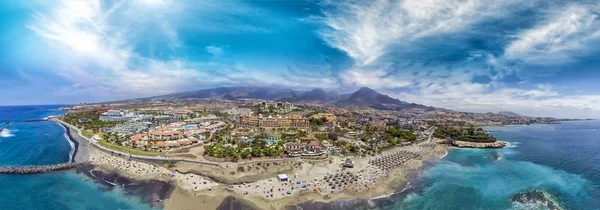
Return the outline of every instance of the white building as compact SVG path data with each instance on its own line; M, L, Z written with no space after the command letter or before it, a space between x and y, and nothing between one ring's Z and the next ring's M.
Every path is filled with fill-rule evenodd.
M253 113L252 109L248 108L233 108L229 110L228 109L227 113L234 116L251 116Z
M108 111L101 114L100 116L100 120L103 121L125 121L133 119L137 117L137 116L135 113L131 113L127 110L108 110Z
M112 133L113 132L123 135L128 135L132 134L137 133L140 131L148 128L148 123L144 122L128 122L130 123L118 124L112 129Z

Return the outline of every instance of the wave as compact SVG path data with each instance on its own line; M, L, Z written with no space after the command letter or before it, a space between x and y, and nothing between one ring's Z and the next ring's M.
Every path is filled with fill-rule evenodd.
M102 180L105 182L114 186L118 185L117 184L109 181L107 180Z
M376 196L369 199L374 200L384 198L388 198L396 193L388 193L390 194L386 194L378 196Z
M64 136L66 140L67 139L68 143L69 142L71 149L69 153L69 163L71 163L73 162L73 158L75 150L75 145L72 139L68 136L66 127L63 125L59 123L58 124L63 128L64 132Z
M510 148L514 148L518 147L519 144L521 144L521 142L507 142L507 146L505 147Z
M41 119L45 120L49 120L50 118L57 117L61 116L62 115L52 115L48 116L44 118Z
M15 134L11 134L10 130L6 128L5 128L1 130L3 131L1 132L0 133L0 137L13 137L14 135Z
M444 155L439 158L440 159L442 159L446 157L446 156L450 153L446 150Z

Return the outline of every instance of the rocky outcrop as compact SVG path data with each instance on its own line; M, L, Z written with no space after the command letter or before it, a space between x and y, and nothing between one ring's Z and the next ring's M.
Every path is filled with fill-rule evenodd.
M457 141L452 141L452 145L456 147L463 148L502 148L508 145L506 144L508 143L500 141L492 142L475 142L459 141L455 140Z
M535 189L530 191L518 193L511 198L512 204L518 209L538 209L559 210L563 210L558 201L552 196L548 193L539 189Z

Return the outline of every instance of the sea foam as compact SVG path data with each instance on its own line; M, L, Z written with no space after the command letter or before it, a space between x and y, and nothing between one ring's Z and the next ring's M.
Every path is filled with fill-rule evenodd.
M11 134L9 129L4 128L2 131L1 133L0 131L0 137L13 137L14 135L15 134Z

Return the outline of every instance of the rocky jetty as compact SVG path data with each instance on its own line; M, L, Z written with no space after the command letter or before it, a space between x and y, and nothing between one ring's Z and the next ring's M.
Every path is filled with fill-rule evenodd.
M452 145L456 147L463 148L502 148L507 146L507 143L505 142L500 141L490 142L475 142L461 141L455 140L457 141L452 141Z
M32 166L12 166L0 167L0 174L31 174L44 173L60 171L72 169L81 166L88 164L88 162L82 162L78 163L66 163L54 165Z

